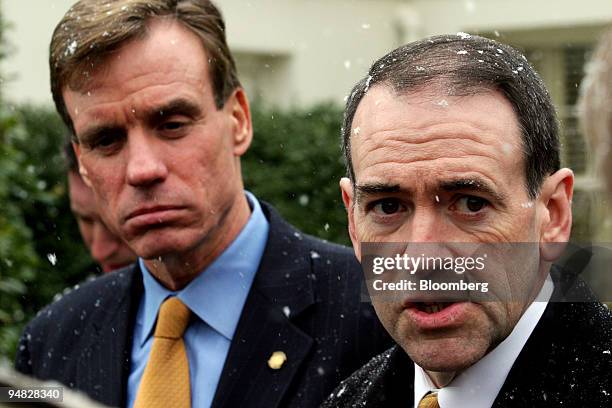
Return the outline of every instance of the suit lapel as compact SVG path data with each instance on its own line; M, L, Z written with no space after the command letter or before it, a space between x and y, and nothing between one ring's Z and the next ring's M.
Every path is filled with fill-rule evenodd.
M291 322L315 302L310 277L312 273L309 252L300 244L301 234L287 224L273 210L262 204L264 212L270 223L270 232L262 260L245 305L228 354L212 406L215 408L245 406L274 408L278 406L311 348L313 344L312 338ZM279 369L273 369L268 366L268 360L274 352L284 352L288 360Z
M100 294L100 298L94 301L96 306L90 316L83 316L92 322L86 329L83 338L91 339L80 355L77 367L77 388L88 394L93 398L110 406L125 406L126 400L126 386L130 368L131 342L134 322L139 301L143 291L141 275L138 268L136 263L123 271L115 272L115 279L109 279L105 288L105 292Z

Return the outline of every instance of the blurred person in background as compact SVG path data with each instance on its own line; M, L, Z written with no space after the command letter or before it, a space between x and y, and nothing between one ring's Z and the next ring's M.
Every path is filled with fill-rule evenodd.
M601 38L590 61L587 65L586 74L582 82L579 103L579 110L582 129L595 161L595 168L602 181L607 194L612 195L612 29L608 29Z
M110 231L101 219L93 191L85 184L78 170L78 163L71 143L67 143L65 150L66 161L68 169L67 174L69 191L70 208L77 222L84 243L93 258L100 266L104 273L127 266L136 260L136 255L117 235Z

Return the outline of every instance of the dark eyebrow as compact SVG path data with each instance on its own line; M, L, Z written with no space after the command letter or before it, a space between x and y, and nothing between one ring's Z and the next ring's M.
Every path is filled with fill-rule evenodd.
M487 182L479 178L461 178L442 182L438 185L439 189L447 192L464 191L468 191L481 192L494 198L498 203L503 204L506 202L506 196L498 192Z
M202 111L199 105L187 99L180 98L169 101L169 102L151 109L149 112L145 112L145 116L148 122L158 122L167 117L175 115L184 115L192 118L196 118L200 116Z
M380 194L393 193L397 193L401 190L399 184L372 183L365 184L355 184L355 192L356 202L359 202L364 196Z

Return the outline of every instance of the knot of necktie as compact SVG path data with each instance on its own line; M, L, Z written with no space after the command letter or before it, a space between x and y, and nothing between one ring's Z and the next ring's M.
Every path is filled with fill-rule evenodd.
M178 339L182 337L188 325L191 313L188 307L184 305L184 303L176 297L170 297L163 302L159 310L158 319L154 333L154 337L174 339Z
M419 403L417 408L439 408L437 393L432 392L424 396Z

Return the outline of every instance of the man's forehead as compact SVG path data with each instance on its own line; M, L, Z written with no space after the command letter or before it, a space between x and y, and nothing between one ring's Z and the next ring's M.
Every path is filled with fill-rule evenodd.
M407 176L425 179L434 176L437 171L456 173L478 172L494 180L497 171L522 171L522 140L517 118L511 103L500 93L492 91L466 96L454 96L435 89L429 89L403 94L399 94L384 86L375 86L369 90L357 109L351 132L351 151L356 178L361 176L372 177L395 175L395 179Z
M497 123L499 117L514 122L518 130L518 119L510 102L499 90L483 87L466 88L465 92L459 92L457 87L447 86L442 83L403 91L396 91L384 83L375 85L369 88L357 107L351 126L353 135L359 134L364 130L378 126L390 120L401 120L403 116L409 120L414 127L424 124L419 121L427 122L428 118L418 114L423 113L433 113L438 117L445 117L457 119L463 118L468 119L472 115L485 114L491 117L489 124ZM483 104L474 103L483 98L489 98L489 103ZM499 110L500 105L507 109L503 111ZM488 123L484 119L482 123Z
M202 80L208 77L208 56L199 37L181 23L171 18L156 17L147 21L147 28L142 35L130 38L118 44L112 51L96 56L89 56L75 71L62 92L71 91L85 94L104 85L107 79L118 80L129 79L138 75L146 75L151 73L151 66L155 65L155 73L163 78L164 74L180 72L193 76L195 80ZM134 54L138 54L139 62L131 58ZM130 77L121 78L124 74Z
M510 153L509 149L521 146L521 131L513 106L501 92L483 89L480 93L468 95L452 95L437 88L428 88L399 94L386 86L376 85L368 91L357 108L351 127L351 144L356 145L369 139L402 136L407 143L418 142L418 138L431 134L441 137L453 137L453 132L471 139L478 143L485 143L502 147L505 153Z

